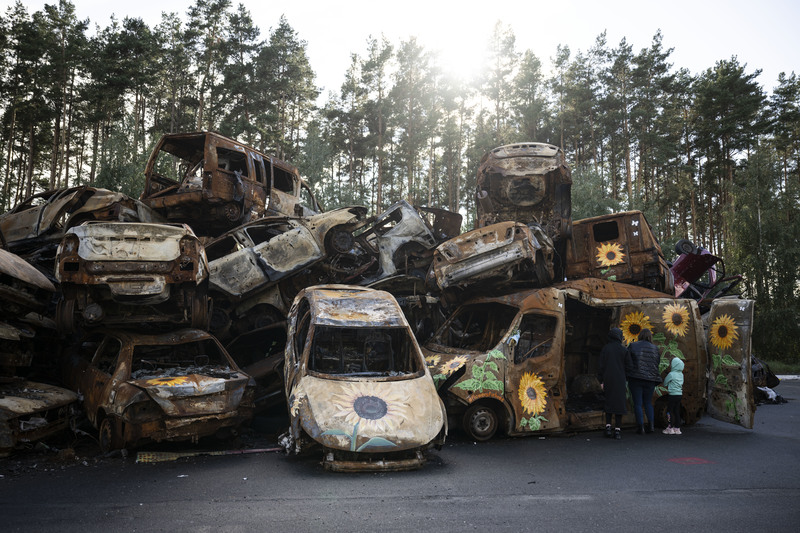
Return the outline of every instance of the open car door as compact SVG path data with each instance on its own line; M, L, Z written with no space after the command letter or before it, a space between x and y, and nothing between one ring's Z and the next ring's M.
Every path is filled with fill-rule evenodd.
M707 344L710 362L709 369L707 412L716 419L752 429L755 409L752 380L751 363L751 337L753 318L754 301L741 299L719 299L713 301L709 317L707 334Z

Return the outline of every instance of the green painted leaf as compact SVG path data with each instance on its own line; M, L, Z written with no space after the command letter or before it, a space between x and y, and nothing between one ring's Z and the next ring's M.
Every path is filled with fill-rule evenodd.
M727 354L721 359L722 364L728 366L732 366L737 367L739 366L739 362L738 362L731 356Z
M360 452L367 448L378 448L393 447L397 447L396 444L383 438L379 437L372 437L366 442L357 448L356 452Z
M666 338L664 334L659 332L660 333L657 333L653 334L653 342L657 344L662 344L665 342Z
M484 377L485 371L483 367L476 364L472 366L472 373L473 377L479 380L480 380Z
M522 429L526 428L528 424L528 420L526 418L522 418L520 421L519 425Z
M478 390L482 383L479 380L472 378L465 380L460 382L453 387L455 388L459 388L463 390L472 391Z
M729 388L729 385L728 380L726 376L722 374L717 375L717 376L715 380L715 384L720 387Z
M666 370L670 368L670 361L664 357L662 357L659 362L659 373L662 373Z
M436 386L438 387L439 383L442 382L446 381L447 377L446 375L442 374L436 374L432 376L432 377Z
M529 427L531 431L536 431L540 429L541 425L541 423L538 417L533 417L529 422Z
M496 349L491 351L487 354L487 361L491 359L497 359L506 360L506 358L504 354L499 350Z
M721 355L719 354L712 354L712 367L714 371L719 370L719 369L721 365Z
M482 383L483 388L487 389L496 390L502 392L504 389L504 385L502 381L496 380L487 380Z
M348 432L345 432L341 430L333 429L335 430L328 430L323 432L322 435L332 435L345 436L349 437L352 435Z
M490 370L494 372L499 372L499 368L497 364L495 362L487 360L484 366L484 369Z

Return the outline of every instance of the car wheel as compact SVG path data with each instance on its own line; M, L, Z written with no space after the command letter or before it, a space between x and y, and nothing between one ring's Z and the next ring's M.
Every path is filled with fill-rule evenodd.
M56 323L59 333L64 334L72 334L75 330L75 320L74 316L75 300L62 297L58 302L56 310Z
M697 247L688 239L681 239L676 243L675 247L675 251L678 255L685 254L697 254Z
M490 407L483 405L471 405L465 413L462 422L463 427L467 434L473 439L477 441L486 441L492 438L497 430L499 421L496 411Z
M119 433L118 423L114 417L110 416L106 416L101 422L98 434L98 440L102 454L106 454L112 451L123 447Z

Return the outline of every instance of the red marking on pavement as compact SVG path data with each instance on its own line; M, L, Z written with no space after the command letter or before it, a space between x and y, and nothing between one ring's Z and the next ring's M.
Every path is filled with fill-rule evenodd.
M673 458L668 460L678 464L690 465L709 464L713 464L716 462L705 459L696 457L682 457L680 458Z

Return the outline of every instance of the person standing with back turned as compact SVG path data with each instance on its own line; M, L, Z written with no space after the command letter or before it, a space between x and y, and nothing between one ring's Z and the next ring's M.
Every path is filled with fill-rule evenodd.
M667 388L668 394L668 412L669 420L668 427L662 431L665 434L681 434L680 425L680 412L682 396L682 387L684 380L683 372L684 364L682 360L677 357L673 357L671 364L671 370L664 380L664 384Z
M630 365L630 356L623 343L623 331L619 328L610 328L608 335L608 342L601 351L599 361L598 378L604 393L604 408L606 423L605 436L621 440L621 416L627 413L626 384L625 368ZM612 413L615 417L613 435L611 423Z
M650 330L646 328L640 332L637 341L628 346L632 364L626 369L626 373L634 404L634 410L637 426L636 434L650 433L654 432L654 410L652 399L656 385L662 382L659 370L660 355L658 349L652 342L652 335ZM645 425L642 410L643 406L647 417L647 425Z

